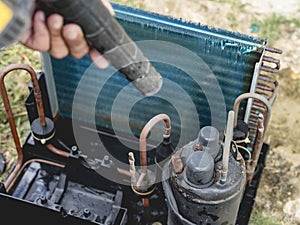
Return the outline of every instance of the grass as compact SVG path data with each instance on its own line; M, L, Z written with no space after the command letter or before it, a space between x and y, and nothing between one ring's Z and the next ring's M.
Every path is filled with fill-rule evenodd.
M262 20L257 20L257 19L252 22L251 28L254 29L254 32L258 32L261 37L269 37L269 43L272 44L276 41L280 39L282 37L283 33L289 33L296 29L300 29L300 20L295 18L289 19L284 16L279 14L274 13Z
M235 13L228 13L227 16L228 21L229 21L231 29L232 28L234 28L238 26L238 23L237 18Z
M282 224L276 216L275 214L268 211L253 211L252 215L249 222L249 225L282 225Z

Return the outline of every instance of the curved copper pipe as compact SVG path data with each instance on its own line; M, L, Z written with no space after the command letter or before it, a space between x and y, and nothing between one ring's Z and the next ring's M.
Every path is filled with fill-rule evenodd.
M3 102L6 112L11 131L13 138L17 151L17 163L5 183L6 186L9 185L12 180L16 174L20 169L23 162L23 153L15 123L14 118L7 93L5 82L5 77L11 72L17 70L25 70L30 74L32 83L33 84L34 94L37 106L39 116L41 124L45 127L46 123L41 94L36 74L32 67L22 64L11 64L3 69L1 73L0 80L0 89Z
M19 170L21 167L23 160L23 154L22 149L19 138L15 123L14 118L7 93L4 80L5 76L13 69L15 69L16 68L6 67L1 74L0 81L0 89L3 102L6 112L12 135L17 151L17 164L16 164L14 169L11 174L8 178L5 183L5 187L6 186L10 183L12 179Z
M146 140L149 133L150 132L154 125L163 120L165 124L165 130L164 135L168 136L169 134L170 136L171 124L170 119L168 115L164 114L158 114L150 120L148 122L144 127L141 133L139 141L140 145L140 156L141 172L147 174L147 156L146 147L147 145Z
M33 159L26 161L22 166L20 169L13 178L9 185L6 187L6 191L9 192L15 183L17 179L20 175L21 173L27 165L33 162L47 163L48 164L62 168L66 167L65 166L65 165L53 162L48 160L40 159Z
M46 146L48 150L49 150L55 154L56 154L63 157L68 158L69 158L71 154L62 150L61 150L57 148L51 144L47 144Z
M143 182L148 182L147 179L147 152L146 148L147 144L146 140L148 135L151 130L158 122L163 121L164 121L165 124L164 137L168 137L170 136L171 128L171 124L169 116L165 114L159 114L155 116L150 120L147 123L144 127L142 131L139 139L140 149L140 159L141 173L136 185L132 184L133 191L135 192L137 187L138 186L142 185ZM144 207L149 207L150 203L150 201L148 197L143 197L142 200ZM130 171L131 176L133 176L131 180L135 180L135 172L131 171ZM137 192L138 195L141 192Z
M247 93L240 95L236 100L234 104L234 110L236 114L235 115L234 127L236 127L237 121L237 116L239 105L241 101L247 98L254 98L262 102L266 106L267 110L266 116L264 117L262 113L258 115L258 120L255 141L251 155L251 159L247 162L246 169L247 167L247 172L246 177L247 183L251 182L255 168L256 168L258 159L262 148L264 138L271 115L271 111L272 103L264 97L258 94L254 93Z
M264 103L267 108L267 110L268 112L264 122L264 127L266 128L268 124L270 119L271 109L272 107L270 101L268 100L264 97L256 93L245 93L243 94L242 94L236 99L234 103L233 110L235 112L234 127L238 126L237 125L237 121L238 113L239 106L242 100L250 98L253 98L258 100Z
M34 95L37 107L39 117L41 125L46 127L46 123L44 109L42 99L41 92L38 81L36 73L33 69L33 68L27 65L23 64L11 64L4 68L4 69L1 75L1 82L4 86L4 79L7 74L15 70L23 70L27 71L30 75L31 76L31 80L33 87Z

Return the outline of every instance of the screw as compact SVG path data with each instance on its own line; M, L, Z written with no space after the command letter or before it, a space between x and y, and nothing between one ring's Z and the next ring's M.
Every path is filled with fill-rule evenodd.
M41 204L46 204L47 202L47 200L45 196L43 194L41 197L40 195L40 199L39 197Z
M85 208L83 211L85 217L88 217L91 213L88 208Z
M104 164L109 164L110 163L109 156L107 155L105 155L103 159Z

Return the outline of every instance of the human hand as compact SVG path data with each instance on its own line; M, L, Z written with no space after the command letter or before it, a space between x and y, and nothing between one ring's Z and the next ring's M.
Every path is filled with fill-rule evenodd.
M63 17L58 14L52 14L46 19L44 11L37 11L33 17L32 25L32 29L26 33L23 37L21 41L22 44L31 49L43 52L48 52L55 58L60 59L70 55L75 58L79 59L88 53L92 60L99 68L103 69L108 67L109 63L103 56L100 52L88 45L86 41L82 30L79 25L70 23L65 25L63 23ZM112 7L108 0L102 0L103 4L108 8L112 15L115 15Z

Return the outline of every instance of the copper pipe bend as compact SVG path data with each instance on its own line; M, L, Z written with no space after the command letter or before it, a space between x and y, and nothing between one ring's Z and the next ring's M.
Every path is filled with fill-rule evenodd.
M165 114L159 114L155 116L150 120L148 122L144 127L141 133L139 141L140 141L140 157L141 171L146 174L147 172L147 154L146 147L147 145L146 140L149 133L154 126L155 125L159 122L162 121L164 121L165 125L165 129L164 136L169 136L171 131L171 124L169 116Z
M40 89L39 86L37 77L35 72L32 67L22 64L11 64L4 68L0 76L0 89L1 95L6 112L11 131L17 152L17 163L7 179L6 178L5 184L6 188L10 184L20 169L23 162L23 155L22 148L20 142L14 119L14 116L11 108L10 103L5 84L5 77L11 72L17 70L25 70L30 74L32 83L33 84L34 94L37 105L40 121L42 125L46 125L46 124Z

